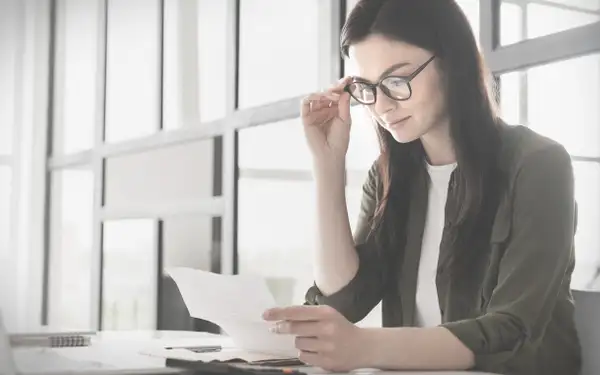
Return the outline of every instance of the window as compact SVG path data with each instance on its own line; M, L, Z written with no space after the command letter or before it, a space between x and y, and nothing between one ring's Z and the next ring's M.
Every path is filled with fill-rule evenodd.
M211 197L213 193L213 140L207 140L128 155L109 158L106 162L106 206L111 209L155 207L172 204L187 203L194 200Z
M351 108L352 127L351 128L349 148L346 157L346 169L354 171L362 171L366 173L380 154L376 125L372 119L367 109L361 105L356 105Z
M312 253L315 241L315 189L313 183L306 181L285 181L269 179L254 179L240 178L239 185L238 248L240 273L260 275L266 277L268 283L274 291L276 301L281 304L297 304L304 302L304 294L313 281L312 266Z
M600 99L600 53L535 67L522 72L515 72L501 76L501 96L503 113L507 108L507 116L516 123L527 124L533 129L562 143L573 156L600 157Z
M165 270L172 267L189 267L207 271L220 272L220 218L203 215L176 215L164 219L162 227L162 247L163 251L160 299L159 306L160 310L159 325L159 330L188 330L215 331L214 325L205 321L191 318L188 310L175 283L167 274Z
M57 3L57 31L55 71L55 101L54 152L65 154L92 148L94 139L94 130L97 114L97 99L98 87L97 83L99 39L100 29L99 21L103 10L103 1L97 0L91 1L63 0Z
M308 171L312 170L312 157L305 137L302 123L300 119L292 119L279 122L254 127L246 129L240 132L239 141L239 169L284 170L304 170Z
M590 283L594 278L600 268L600 234L598 230L598 223L600 223L600 163L582 162L574 162L575 180L575 198L578 204L578 225L575 242L576 256L576 265L572 282L573 287L578 288L582 288L591 287Z
M480 0L457 0L458 5L459 5L467 18L471 26L475 39L479 44L480 22L479 11L480 4Z
M52 191L50 223L51 227L50 284L49 305L49 324L66 328L81 329L92 329L91 316L92 277L91 273L92 265L93 193L94 178L92 171L87 169L73 169L53 172L52 177Z
M18 19L15 15L18 11L17 1L10 2L2 2L3 10L0 14L0 51L2 51L0 59L0 93L0 156L10 154L12 151L13 125L15 121L15 98L16 94L15 77L17 77L16 67L18 50L17 37Z
M108 2L108 15L106 97L106 142L116 142L149 135L158 130L160 121L159 117L160 111L159 80L160 74L159 57L160 25L160 0L119 0Z
M157 264L157 226L155 221L142 219L105 222L104 226L103 253L102 318L102 330L151 330L156 328L158 262Z
M501 4L500 24L501 32L501 44L506 45L516 43L528 39L536 38L553 34L600 21L600 2L596 0L551 0L547 1L519 0L503 0Z
M524 100L521 94L525 87L526 72L520 72L520 71L503 74L500 79L500 98L502 117L507 123L515 125L522 123L525 119L526 115L521 113L521 108L525 109Z
M315 224L316 212L315 184L307 181L287 181L263 179L252 179L242 178L239 182L238 248L240 273L261 275L265 278L278 304L303 304L306 291L314 283L312 261L316 238ZM347 190L347 198L351 228L355 226L363 190L350 186ZM359 324L373 326L381 325L380 307L377 307ZM257 213L260 213L260 220L257 220Z
M307 94L318 89L321 85L319 78L320 59L319 42L327 39L328 35L320 22L320 10L323 2L318 0L304 0L300 2L273 0L240 0L240 44L239 57L240 61L239 106L243 108L255 106L291 97Z
M524 71L507 73L501 76L501 104L503 116L512 123L529 125L532 129L563 144L573 157L576 183L576 196L579 212L578 228L575 241L576 245L577 262L573 278L573 287L584 287L600 263L600 239L597 229L600 211L600 110L597 106L600 101L600 55L596 54L534 67Z
M167 0L165 4L164 65L164 129L175 129L221 118L227 113L227 68L228 28L227 1L196 0L188 1Z

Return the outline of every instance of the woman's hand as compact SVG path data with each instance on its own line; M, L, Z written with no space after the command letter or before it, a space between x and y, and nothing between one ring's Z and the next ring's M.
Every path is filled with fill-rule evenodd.
M368 367L364 360L365 353L361 336L361 329L350 322L332 307L323 305L324 306L296 306L266 310L263 316L266 321L276 322L272 330L276 333L296 335L296 347L299 351L299 359L310 365L320 367L326 370L344 372L363 367Z
M327 90L309 95L302 100L301 115L305 134L310 150L318 163L326 163L330 161L343 162L348 148L351 122L350 113L350 95L344 91L344 87L348 82L350 78L343 78Z

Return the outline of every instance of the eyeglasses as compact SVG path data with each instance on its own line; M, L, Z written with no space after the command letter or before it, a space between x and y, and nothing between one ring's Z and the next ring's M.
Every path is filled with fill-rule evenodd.
M348 92L355 100L364 105L370 105L375 103L377 99L377 87L380 87L382 92L393 100L402 101L410 99L412 95L412 89L410 83L436 56L433 56L419 67L411 74L407 76L387 75L383 77L376 83L371 83L359 78L353 78L352 82L345 86L344 90Z

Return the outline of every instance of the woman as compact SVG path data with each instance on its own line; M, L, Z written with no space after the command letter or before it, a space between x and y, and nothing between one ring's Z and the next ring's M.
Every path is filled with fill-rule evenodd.
M569 286L574 263L573 254L575 210L571 159L562 146L523 127L506 125L496 115L477 46L465 16L453 0L360 0L343 27L341 45L344 55L354 60L359 70L358 76L345 78L325 92L312 94L302 102L302 121L313 157L317 191L319 243L315 259L315 285L308 291L306 305L268 310L263 318L274 323L274 332L295 335L301 361L331 370L348 370L359 368L452 370L477 369L503 374L578 374L580 363L579 345L573 319L573 304ZM367 107L376 124L382 152L371 169L364 187L358 226L353 239L348 219L344 191L345 154L348 146L350 123L350 96ZM360 320L382 300L383 328L361 328L351 324Z

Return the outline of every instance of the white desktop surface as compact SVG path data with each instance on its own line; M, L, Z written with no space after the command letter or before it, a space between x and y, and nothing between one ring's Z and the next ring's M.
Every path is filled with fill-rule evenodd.
M167 331L155 332L101 332L93 339L90 347L50 349L15 349L14 353L19 374L33 375L55 373L92 374L179 374L180 370L165 367L165 359L141 354L145 349L155 347L212 344L219 342L229 346L231 341L226 337L197 332ZM351 373L359 375L378 373L382 375L404 374L409 375L477 375L485 375L484 373L455 371L443 372L392 372L372 370L358 370ZM306 367L301 370L309 374L322 374L327 373L319 368ZM63 364L67 368L60 368Z

